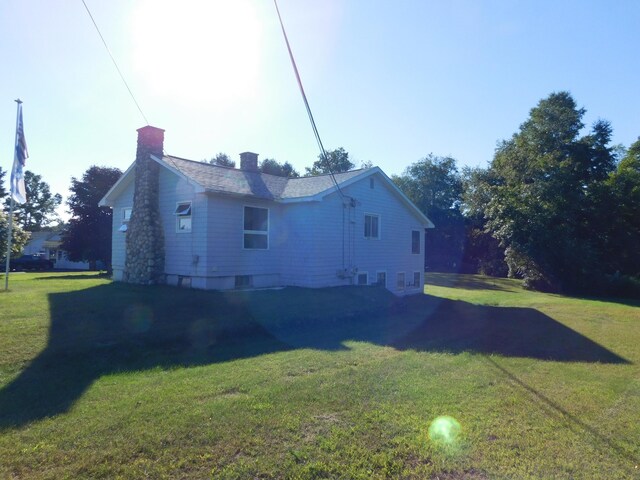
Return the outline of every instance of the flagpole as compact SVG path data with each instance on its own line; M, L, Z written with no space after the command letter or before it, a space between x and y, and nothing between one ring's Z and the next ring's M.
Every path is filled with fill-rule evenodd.
M14 206L15 202L13 196L13 192L11 192L10 197L10 208L8 224L7 251L6 257L5 272L5 291L8 291L8 287L10 264L11 248L12 238L13 214ZM19 123L20 105L23 103L19 98L14 101L17 103L16 124L16 131L14 143L14 157L16 151Z

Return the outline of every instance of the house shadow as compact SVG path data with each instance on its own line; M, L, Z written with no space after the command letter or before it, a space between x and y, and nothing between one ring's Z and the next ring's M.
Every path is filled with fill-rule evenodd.
M51 322L47 346L18 376L0 390L0 429L11 428L68 411L96 379L108 374L126 371L203 365L301 348L344 350L348 341L363 341L404 350L483 353L561 361L596 362L620 364L629 362L602 346L534 309L489 307L423 295L398 299L381 287L353 287L355 292L365 291L369 295L349 302L348 313L324 315L321 308L311 320L301 314L283 315L303 289L225 294L165 287L143 287L113 283L71 292L49 294ZM322 290L306 291L301 295L320 296L325 294Z

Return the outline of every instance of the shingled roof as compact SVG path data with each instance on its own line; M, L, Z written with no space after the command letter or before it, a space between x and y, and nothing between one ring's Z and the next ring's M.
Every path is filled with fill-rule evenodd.
M288 178L216 165L169 156L164 156L161 161L200 186L207 192L251 196L264 199L279 200L290 200L314 196L335 188L330 175L311 176L298 178ZM360 169L347 172L334 174L334 178L339 185L364 173L367 169Z

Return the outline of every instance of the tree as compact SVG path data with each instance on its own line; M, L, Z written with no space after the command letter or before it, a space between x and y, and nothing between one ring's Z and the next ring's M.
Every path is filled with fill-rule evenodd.
M342 147L326 152L326 157L325 159L321 153L318 157L318 160L314 162L311 168L305 167L306 175L317 175L333 173L339 173L348 171L354 168L355 166L349 159L349 154Z
M0 200L7 196L8 192L5 190L4 183L4 177L6 173L0 166Z
M427 268L436 270L455 271L460 269L464 250L465 229L463 216L460 209L462 190L462 180L457 168L455 159L448 157L441 157L430 154L428 156L406 168L402 176L395 176L391 179L435 225L434 229L427 232L425 244L427 255L425 260Z
M487 275L505 277L509 273L505 260L505 252L499 241L487 230L484 209L491 199L491 192L490 187L496 184L495 177L489 169L467 167L463 170L462 179L463 184L462 209L466 222L466 243L463 262L471 272Z
M596 221L600 184L610 173L616 162L614 150L608 146L611 136L611 128L607 121L599 121L594 124L590 134L581 138L577 137L584 126L582 120L585 110L578 107L569 93L559 91L540 101L512 138L499 144L484 184L490 200L485 204L472 206L483 213L486 223L486 229L504 246L510 275L524 278L526 287L547 290L584 291L602 272L602 258L593 234L599 227Z
M208 163L220 166L235 168L236 164L226 153L220 152L217 154L208 161ZM207 160L204 161L207 162Z
M117 181L123 172L116 168L92 166L83 175L81 181L72 176L70 189L72 193L67 202L72 217L62 235L62 247L71 261L88 261L92 269L96 269L96 261L102 261L109 269L111 261L111 246L112 214L111 209L107 207L100 207L98 204L100 200Z
M607 179L600 193L600 220L601 234L597 237L602 239L604 253L602 257L610 274L616 272L622 274L640 277L640 201L640 138L631 146L615 170Z
M29 171L25 171L24 179L27 199L26 203L22 204L14 203L14 209L15 221L27 231L38 231L50 224L58 219L56 208L60 205L62 198L60 194L52 194L49 186L46 182L42 181L42 177ZM5 202L5 210L8 211L10 207L10 197Z
M30 233L22 229L20 225L14 220L12 227L12 235L11 252L12 256L20 253L28 241L30 236ZM7 252L8 220L8 215L0 210L0 258L4 258ZM5 266L4 262L0 268L4 271Z
M291 178L297 178L301 176L288 161L281 164L274 159L266 158L260 162L259 169L262 173L270 174L272 175Z

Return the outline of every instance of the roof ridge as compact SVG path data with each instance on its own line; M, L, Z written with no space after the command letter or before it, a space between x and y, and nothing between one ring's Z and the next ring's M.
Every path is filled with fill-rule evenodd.
M292 178L262 172L258 170L259 171L250 171L239 168L220 165L212 164L207 161L198 161L175 156L173 155L166 155L166 153L163 157L185 161L208 167L225 169L226 170L245 173L253 173L281 179L283 178L288 180Z

